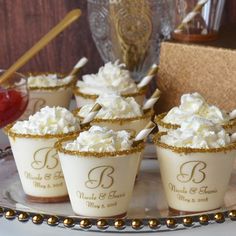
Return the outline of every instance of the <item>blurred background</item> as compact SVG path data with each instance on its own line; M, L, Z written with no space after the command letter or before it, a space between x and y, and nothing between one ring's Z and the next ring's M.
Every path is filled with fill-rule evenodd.
M63 18L66 13L75 8L80 8L83 14L79 21L73 24L67 29L21 69L22 72L31 71L47 71L68 72L80 57L86 56L90 61L83 70L83 73L87 73L96 72L97 68L103 64L95 45L92 39L87 18L87 0L0 0L0 27L1 31L0 36L0 68L7 68L39 39L53 27L59 20ZM219 46L232 48L236 48L236 0L226 0L223 16L220 39L209 44L215 46Z

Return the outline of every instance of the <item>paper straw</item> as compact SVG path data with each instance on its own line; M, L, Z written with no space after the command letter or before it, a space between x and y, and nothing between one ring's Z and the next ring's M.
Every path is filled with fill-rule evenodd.
M76 75L81 68L88 62L88 59L85 57L84 57L80 59L74 67L70 74L71 75Z
M140 89L148 85L153 78L154 77L155 77L158 71L158 67L157 64L153 64L145 77L138 83L137 87Z
M230 138L231 138L231 142L235 142L236 140L236 133L233 133Z
M156 89L152 96L146 101L142 108L144 110L148 110L152 108L158 100L160 98L161 92L159 89Z
M230 119L231 120L236 118L236 109L233 109L235 110L231 111L229 115Z
M152 131L156 126L156 124L151 121L150 121L143 130L140 131L135 138L132 145L133 147L138 145L141 142L147 138L147 137Z
M88 59L84 57L80 59L73 68L72 70L65 78L73 79L77 74L82 67L88 62Z
M87 116L85 117L81 123L81 125L84 125L82 126L86 125L91 122L102 107L100 104L96 103L91 110Z
M187 24L192 21L193 17L194 19L196 15L201 11L204 6L208 1L209 0L199 0L197 4L192 11L188 13L182 21L180 25L174 30L174 33L181 33L185 26Z

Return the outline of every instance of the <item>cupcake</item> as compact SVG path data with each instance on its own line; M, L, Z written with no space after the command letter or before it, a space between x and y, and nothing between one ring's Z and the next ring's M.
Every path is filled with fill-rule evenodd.
M151 119L154 113L152 109L146 110L148 111L143 111L141 106L137 103L133 97L123 97L116 93L111 93L109 94L105 94L101 95L97 98L95 102L101 105L102 107L95 117L91 123L91 125L98 125L103 127L107 127L111 129L116 131L121 130L132 130L138 133ZM80 108L75 110L73 113L81 119L82 119L88 115L94 104L87 104Z
M196 93L182 95L180 105L171 109L168 113L163 113L155 117L155 121L158 125L159 131L166 131L170 129L175 129L179 128L182 123L187 119L191 118L192 116L196 116L204 118L209 120L216 124L222 125L224 129L231 133L236 132L236 118L231 118L230 114L228 114L224 111L213 105L209 105L203 97L199 93L195 92Z
M123 97L134 97L137 102L141 105L143 103L146 91L146 88L139 89L135 82L131 77L129 71L124 68L124 64L120 64L117 60L115 63L110 62L106 63L103 67L100 68L97 74L91 74L82 76L82 81L78 81L73 91L76 99L77 104L78 108L88 104L94 103L98 96L105 93L111 93L116 92L120 93Z
M23 117L25 119L31 115L38 111L45 106L58 106L63 107L68 109L72 95L72 90L71 88L74 82L70 76L63 78L65 76L55 73L43 73L41 74L30 74L28 77L28 84L30 100L26 111Z
M143 142L132 148L133 139L130 133L126 131L114 131L104 127L93 126L87 131L81 132L78 137L65 139L60 141L56 144L62 168L65 178L73 211L77 214L88 217L124 217L126 214L133 189L140 156L144 146Z
M61 107L45 107L36 113L27 120L22 121L18 121L13 125L7 127L7 131L17 168L23 188L27 198L31 201L36 202L60 202L68 199L68 194L60 164L56 150L54 147L55 142L59 139L77 133L80 129L80 124L78 119L70 112L66 109Z
M154 136L154 141L160 166L161 177L167 201L170 208L182 212L200 212L218 209L224 205L224 196L227 189L233 166L236 154L236 142L233 141L228 133L220 126L208 120L201 118L195 116L188 120L183 122L180 127L175 130L168 130L168 132L161 132Z

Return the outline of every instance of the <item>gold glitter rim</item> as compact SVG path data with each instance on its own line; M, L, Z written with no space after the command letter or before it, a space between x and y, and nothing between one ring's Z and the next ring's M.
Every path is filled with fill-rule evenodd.
M66 149L62 147L63 143L70 141L73 141L79 136L75 135L73 136L64 138L60 140L55 143L55 148L60 152L64 154L67 154L75 156L79 155L85 157L94 157L98 158L111 157L119 157L135 153L140 152L144 149L146 143L142 142L135 147L131 147L131 149L125 150L116 151L112 152L104 152L80 151L76 151L66 150Z
M153 109L149 109L149 110L145 112L142 116L126 118L120 118L108 119L98 118L94 118L91 122L91 123L95 122L100 123L104 122L113 123L121 123L134 121L143 120L148 118L152 119L150 118L154 115L154 111ZM82 120L85 118L83 117L78 115L78 111L79 112L81 108L78 108L72 111L73 115L77 117Z
M30 138L34 139L36 138L40 139L41 138L46 139L55 138L59 139L65 137L69 137L79 133L81 131L75 131L64 134L47 134L43 135L33 134L22 134L16 133L13 131L11 131L11 129L14 124L14 123L5 127L4 130L9 137L16 138Z
M29 90L32 91L38 90L43 91L52 91L57 90L63 88L72 88L74 86L75 82L73 79L69 83L55 86L49 87L51 86L45 87L32 87L28 86ZM65 77L67 75L65 74L53 72L43 72L45 73L39 72L28 72L26 75L27 77L32 76L38 76L43 75L56 74L59 79L61 79Z
M180 125L176 124L174 124L163 122L163 118L167 115L167 112L163 113L162 113L156 116L155 115L154 121L156 124L164 128L169 129L176 129L180 127Z
M233 150L236 150L236 142L230 144L224 147L216 148L208 148L210 149L204 148L200 148L182 147L177 147L169 145L160 141L161 136L165 135L168 133L166 132L160 132L154 135L153 135L152 139L153 143L160 147L165 148L163 149L168 149L174 152L179 153L212 153L225 152Z
M175 129L180 128L180 125L176 124L174 124L163 122L163 118L167 115L167 112L163 113L162 113L154 117L156 118L154 119L156 124L162 126L163 128L170 129ZM219 124L225 129L229 129L234 127L235 125L236 127L236 118L233 119L228 122L224 124Z
M90 99L94 100L98 98L100 96L98 95L92 94L88 94L81 92L79 88L75 86L73 89L72 89L75 96L80 96L86 99ZM147 90L147 87L146 89L145 87L140 90L136 92L124 94L120 94L124 97L136 97L141 95L145 95Z

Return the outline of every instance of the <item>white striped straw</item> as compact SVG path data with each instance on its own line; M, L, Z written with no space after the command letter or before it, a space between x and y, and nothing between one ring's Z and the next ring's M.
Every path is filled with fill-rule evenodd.
M137 145L148 137L148 136L156 126L156 124L151 121L150 121L143 130L140 131L136 136L134 140L132 145L133 147L137 146Z
M102 107L100 104L96 103L95 104L91 110L90 110L89 114L85 117L81 123L82 126L84 126L90 123L94 118Z
M83 67L88 61L89 60L85 57L83 57L83 59L82 57L74 67L75 68L77 68L78 69Z
M196 15L201 11L204 6L208 1L209 0L199 0L197 4L192 11L188 13L182 21L180 25L173 31L176 33L181 33L185 26L187 24L192 21L193 17L194 19Z
M236 109L235 109L229 113L230 120L235 119L236 117Z
M155 104L158 100L160 98L161 92L159 89L156 89L152 96L146 101L142 108L144 111L147 110L151 109Z
M231 142L235 142L236 140L236 133L232 133L234 134L231 134L230 139L231 137Z
M153 64L149 70L146 76L138 83L137 87L140 89L148 85L153 78L154 77L155 77L158 71L158 67L157 64Z
M88 61L88 59L84 57L80 59L73 68L72 70L65 78L73 79L79 71Z

